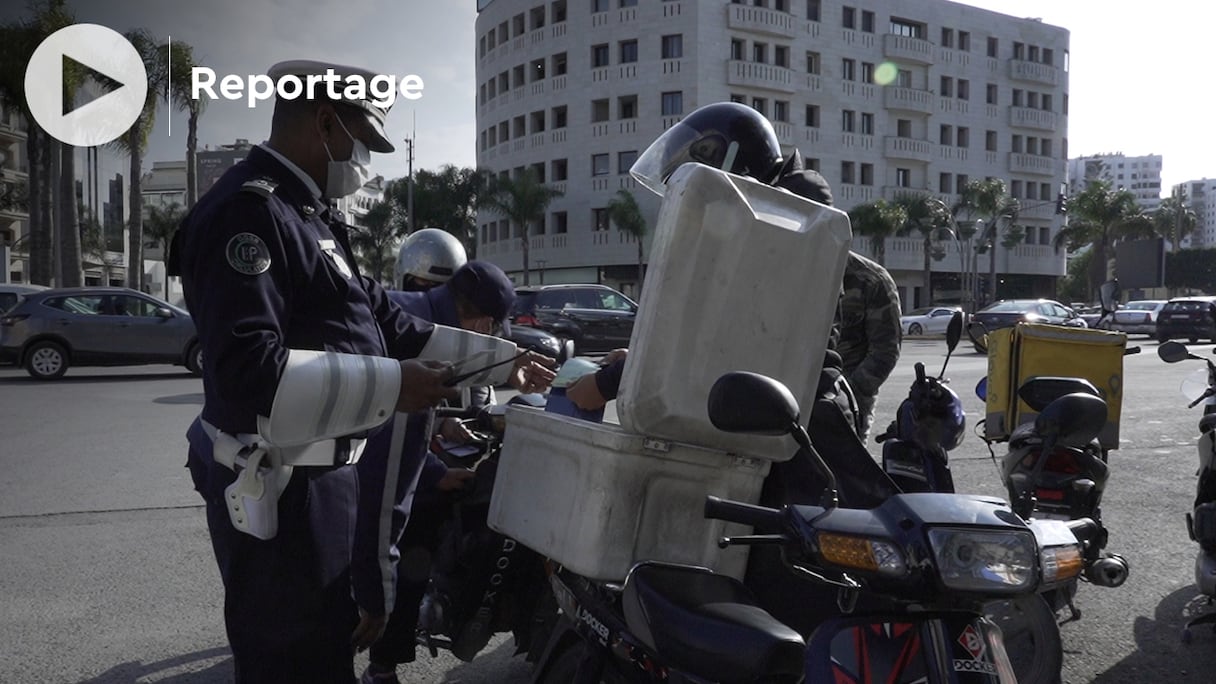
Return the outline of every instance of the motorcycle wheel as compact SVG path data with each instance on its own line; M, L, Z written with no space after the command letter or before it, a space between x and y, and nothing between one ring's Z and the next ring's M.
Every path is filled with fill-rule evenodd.
M1001 629L1007 654L1019 683L1054 684L1061 682L1061 671L1063 662L1062 645L1055 613L1045 600L1035 593L1007 600L988 602L984 607L984 614Z

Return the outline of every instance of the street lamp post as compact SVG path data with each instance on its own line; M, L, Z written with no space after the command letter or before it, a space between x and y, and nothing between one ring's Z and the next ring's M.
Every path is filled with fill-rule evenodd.
M546 260L538 259L536 262L538 266L539 270L540 284L543 285L545 284L544 275L545 277L545 268Z

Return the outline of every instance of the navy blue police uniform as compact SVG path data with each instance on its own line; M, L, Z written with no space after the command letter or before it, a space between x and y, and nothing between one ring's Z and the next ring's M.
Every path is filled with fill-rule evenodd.
M344 227L316 190L272 152L260 146L222 176L189 213L174 240L173 264L182 276L186 303L195 321L202 347L205 403L199 420L190 427L188 464L197 490L206 502L208 527L225 589L224 615L239 682L354 682L352 633L359 620L352 594L351 561L356 520L357 478L338 439L331 466L296 467L278 502L278 532L270 539L258 539L234 528L223 496L237 473L212 457L214 430L232 434L258 433L257 416L268 416L290 350L310 350L402 359L416 357L428 340L433 326L401 311L379 286L358 274ZM355 594L358 605L377 616L375 601Z

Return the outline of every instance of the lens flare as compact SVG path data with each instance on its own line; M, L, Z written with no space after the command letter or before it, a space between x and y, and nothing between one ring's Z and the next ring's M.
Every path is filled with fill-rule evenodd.
M894 63L888 62L884 62L875 69L874 76L875 83L885 86L895 82L898 75L898 68Z

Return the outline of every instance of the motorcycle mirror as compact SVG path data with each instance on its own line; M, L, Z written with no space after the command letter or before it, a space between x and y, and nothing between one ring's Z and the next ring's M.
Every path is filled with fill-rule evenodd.
M983 323L976 321L972 321L967 324L966 331L969 337L977 349L983 353L987 353L987 331Z
M711 388L708 399L708 416L715 427L726 432L765 435L778 435L787 434L800 423L799 408L796 400L788 388L777 380L759 374L742 371L734 371L719 377Z
M1036 418L1034 423L1035 431L1045 439L1052 439L1057 444L1079 448L1085 446L1097 436L1106 424L1108 413L1107 403L1099 397L1086 393L1072 393L1059 397L1046 406Z
M987 385L988 378L985 375L977 384L975 390L976 396L981 400L986 401Z
M1199 357L1191 353L1185 345L1181 343L1173 341L1167 341L1160 344L1158 348L1158 354L1159 358L1167 363L1175 363L1190 359L1198 359Z
M1099 291L1099 295L1101 307L1104 314L1115 312L1117 306L1117 302L1120 294L1118 280L1109 280L1101 285Z
M964 314L960 311L955 311L952 316L947 328L946 334L947 344L947 353L940 373L939 374L939 379L944 378L945 369L954 350L957 346L961 338L963 325Z

